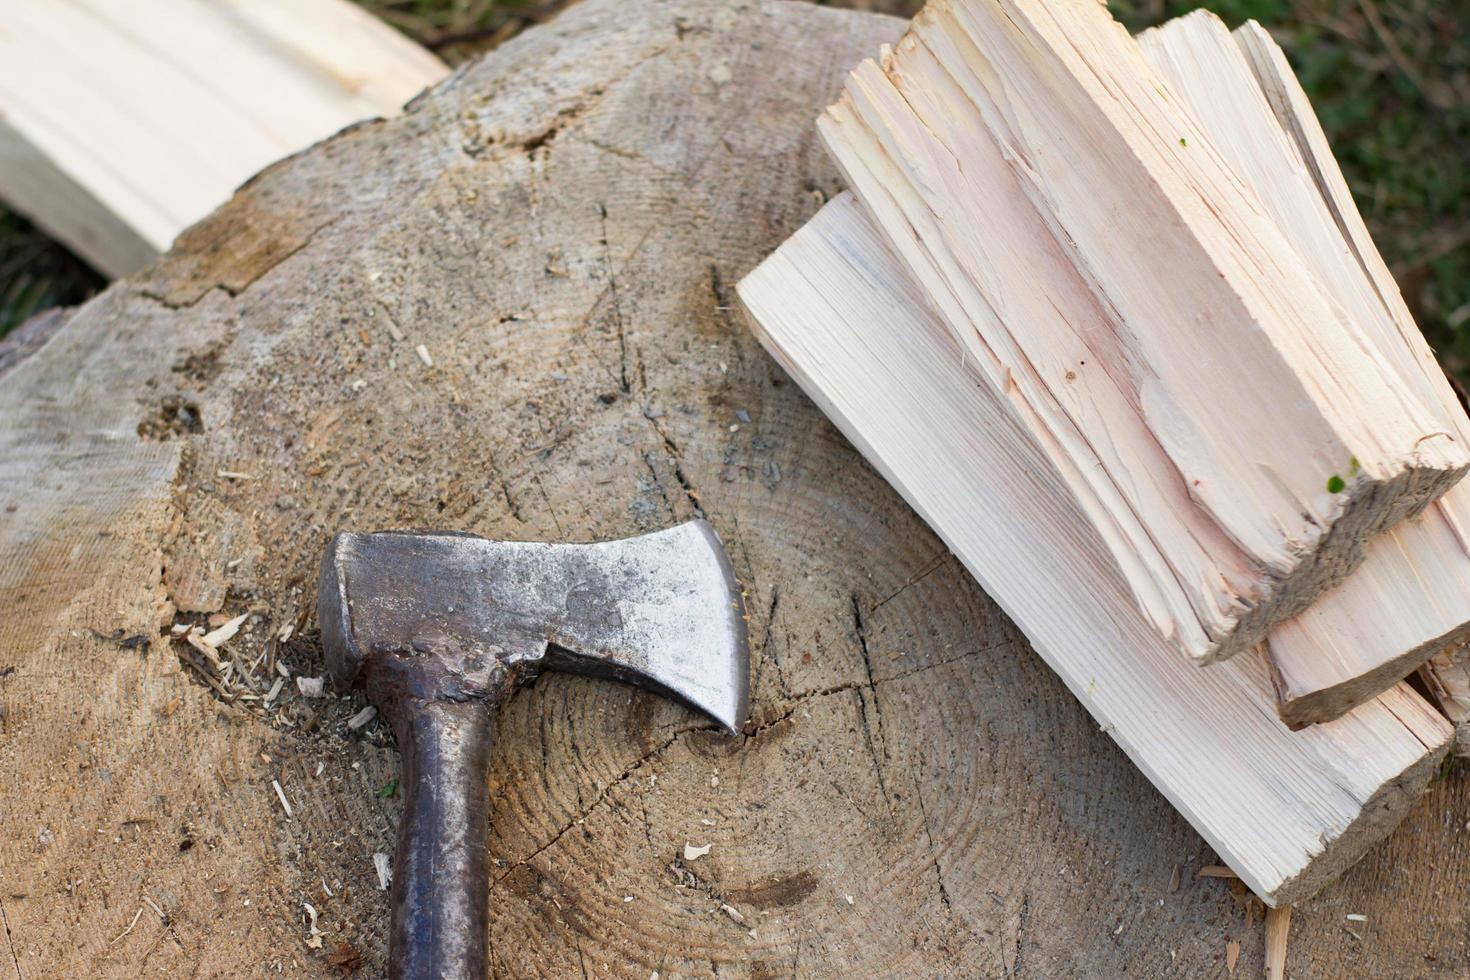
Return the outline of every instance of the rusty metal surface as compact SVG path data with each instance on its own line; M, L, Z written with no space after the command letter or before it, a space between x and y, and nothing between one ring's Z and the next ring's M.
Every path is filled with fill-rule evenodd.
M710 716L733 733L744 723L748 699L748 659L743 600L718 537L706 521L694 520L670 529L620 541L591 544L500 542L463 534L400 532L338 535L325 557L318 609L329 667L339 686L354 687L364 661L380 654L408 655L410 662L432 652L445 667L431 678L416 670L417 696L459 699L484 695L501 682L523 681L545 668L611 678L664 693Z
M317 612L328 668L339 687L362 687L394 729L404 762L405 809L394 866L390 967L393 977L484 977L487 933L486 842L488 805L485 778L496 706L510 689L549 668L617 680L664 694L710 716L733 734L745 723L748 700L748 648L742 595L720 541L709 524L696 519L668 530L597 545L500 542L465 534L400 531L337 535L323 557Z

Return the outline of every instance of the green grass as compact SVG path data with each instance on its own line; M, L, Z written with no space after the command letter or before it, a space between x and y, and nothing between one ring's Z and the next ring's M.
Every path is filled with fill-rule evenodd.
M568 0L356 0L359 4L400 29L453 64L507 39L526 27L549 18L568 4Z
M1204 3L1169 0L1111 0L1112 11L1134 31L1204 6L1222 16L1232 27L1249 18L1262 22L1283 46L1310 97L1382 255L1390 265L1417 320L1448 369L1463 383L1470 381L1470 32L1465 24L1470 12L1463 0L1210 0Z
M106 281L70 253L20 216L0 206L0 337L33 315L48 308L79 303L102 287Z
M1250 17L1261 21L1286 49L1315 106L1377 242L1426 334L1453 374L1470 381L1470 37L1464 0L1111 0L1112 11L1135 31L1202 6L1217 12L1233 26ZM358 0L361 4L455 64L560 11L570 0ZM23 220L0 208L0 335L44 307L79 302L100 287L102 280ZM910 15L921 5L917 0L840 0L831 4Z

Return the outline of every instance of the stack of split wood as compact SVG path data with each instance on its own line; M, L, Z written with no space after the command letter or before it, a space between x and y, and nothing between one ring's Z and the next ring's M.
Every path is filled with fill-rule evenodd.
M764 344L953 549L1099 722L1250 887L1272 906L1301 900L1347 867L1395 825L1453 743L1453 727L1419 692L1429 692L1458 723L1469 717L1470 670L1456 655L1470 628L1470 423L1377 254L1302 90L1274 41L1254 23L1232 33L1211 14L1194 14L1133 39L1093 0L956 0L929 3L899 45L858 66L818 128L851 187L742 282L739 293Z

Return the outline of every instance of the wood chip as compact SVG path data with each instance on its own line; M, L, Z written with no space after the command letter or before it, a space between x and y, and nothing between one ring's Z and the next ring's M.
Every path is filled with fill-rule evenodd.
M385 327L391 338L395 342L401 342L405 340L405 336L394 321L390 314L384 309L384 314L381 318Z
M312 949L321 949L323 944L323 934L318 927L317 921L318 915L314 906L309 903L303 902L303 908L308 918L308 934L305 945Z
M222 672L225 664L220 660L217 649L204 641L203 635L197 630L192 630L185 634L185 640L190 646L203 655L216 672Z
M1287 949L1287 942L1292 910L1290 906L1267 910L1265 917L1265 957L1266 977L1270 980L1284 980Z
M379 852L372 855L372 860L378 877L380 890L387 890L391 884L392 874L390 860L387 854Z
M1241 946L1239 942L1235 941L1229 941L1226 945L1225 961L1228 976L1233 976L1237 966L1240 954Z
M303 697L314 699L324 697L325 676L313 677L299 676L295 678L297 688Z
M232 619L201 637L201 642L216 650L235 636L239 629L249 617L251 613L247 612Z
M226 470L217 470L217 476L218 478L236 481L247 481L255 479L253 475L246 472Z
M279 800L288 819L291 819L293 815L293 810L278 780L272 780L272 786Z
M1201 868L1196 877L1203 878L1210 878L1233 879L1239 877L1229 868L1222 865L1208 865Z
M288 621L281 629L278 634L278 640L282 642L289 640L294 631L294 623Z
M1344 917L1349 921L1363 923L1367 921L1367 915L1356 913L1350 913Z
M727 904L722 904L719 908L736 923L744 923L744 916L735 908Z
M418 356L422 363L427 367L433 368L433 360L427 348L424 344L418 344L415 349Z
M683 856L686 861L692 861L704 856L709 853L712 848L713 844L707 844L699 846L686 842L683 851Z
M368 705L351 717L346 723L348 728L355 731L361 729L374 719L377 713L374 706Z
M133 929L139 920L143 912L142 906L139 906L129 925L116 937L109 943L109 946L115 945L128 935Z
M273 702L280 693L284 686L285 680L280 677L276 677L272 686L264 698L266 704Z

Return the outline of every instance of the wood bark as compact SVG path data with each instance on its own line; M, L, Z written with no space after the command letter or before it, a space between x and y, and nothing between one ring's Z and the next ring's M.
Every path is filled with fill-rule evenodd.
M1019 976L1221 975L1229 941L1241 942L1240 976L1264 962L1260 921L1221 881L1194 878L1215 855L1094 724L934 536L766 356L732 312L732 284L806 221L839 185L811 126L855 60L903 32L898 21L792 3L588 1L456 75L399 118L349 130L258 177L145 276L113 286L6 373L0 394L0 890L0 976L334 976L330 957L363 956L362 976L381 975L388 917L371 856L392 851L399 759L376 722L353 733L354 698L302 699L290 683L271 712L221 703L154 628L172 604L257 614L224 651L247 666L290 624L274 655L296 675L321 672L308 611L320 548L339 527L439 526L508 538L590 540L664 526L702 510L728 541L751 601L756 716L742 739L728 740L662 699L583 679L550 675L516 696L501 716L492 771L492 967L498 976ZM1290 976L1463 976L1470 889L1462 828L1470 790L1457 769L1413 806L1404 826L1332 888L1294 910ZM1370 917L1361 942L1341 930L1347 912ZM686 861L686 842L713 849Z
M855 69L843 97L821 120L821 132L860 199L950 328L980 381L1003 394L1043 446L1120 566L1139 607L1187 656L1206 663L1250 648L1346 575L1362 558L1362 541L1414 513L1457 481L1470 427L1460 407L1424 397L1371 354L1361 325L1342 314L1198 123L1167 92L1131 37L1098 4L1010 0L957 0L928 4L900 45Z
M102 271L115 277L138 271L167 249L177 234L224 202L241 182L266 165L365 118L395 114L405 101L449 72L436 57L348 0L138 0L122 5L13 0L0 13L0 196Z

